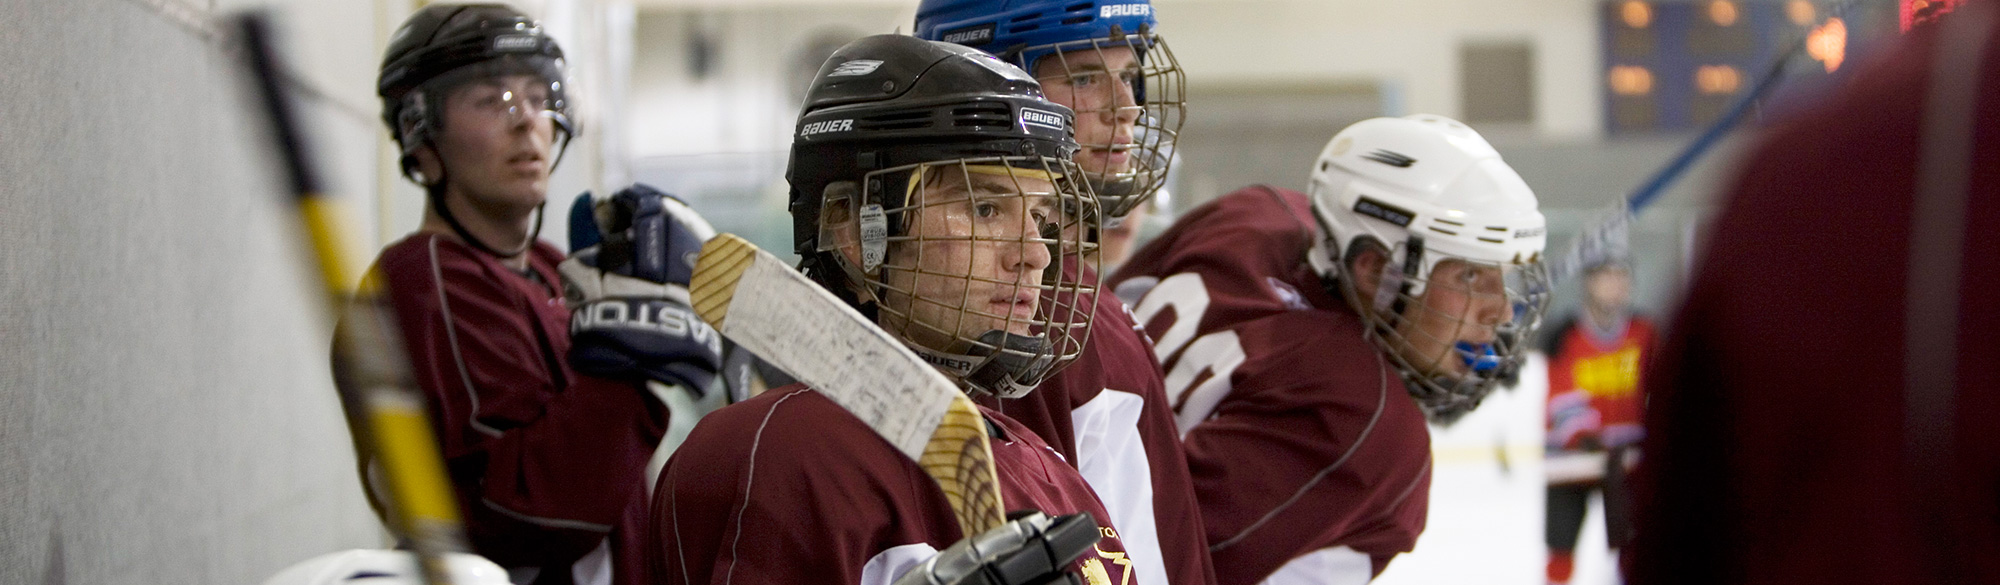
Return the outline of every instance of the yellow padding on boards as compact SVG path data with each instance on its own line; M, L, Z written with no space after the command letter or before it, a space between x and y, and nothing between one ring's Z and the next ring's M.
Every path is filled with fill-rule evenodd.
M697 265L689 285L690 297L697 314L717 330L722 330L736 288L743 274L756 259L759 248L735 234L721 233L705 243L697 259Z
M406 515L416 523L428 518L455 524L459 521L450 486L437 482L446 478L428 423L420 409L384 403L393 401L375 401L370 417L376 434L379 453L398 485L390 487L398 493L397 501L407 506Z
M971 536L1000 525L1004 519L997 479L984 419L968 398L960 394L954 397L939 426L933 433L918 463L940 485L961 525L962 535Z

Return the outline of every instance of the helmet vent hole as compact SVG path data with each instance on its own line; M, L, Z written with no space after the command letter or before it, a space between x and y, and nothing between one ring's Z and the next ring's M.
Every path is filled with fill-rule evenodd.
M1061 21L1061 24L1066 25L1070 25L1086 23L1092 21L1094 17L1089 15L1073 17Z
M1435 220L1439 223L1455 226L1463 227L1466 224L1459 222L1440 218Z
M1031 13L1019 16L1014 18L1009 21L1011 23L1018 23L1035 19L1040 17L1041 13Z
M1443 229L1433 226L1427 227L1431 231L1436 232L1442 234L1453 236L1457 236L1459 234L1456 232Z
M1070 12L1087 11L1094 7L1095 2L1086 2L1071 5L1066 7L1063 11Z
M1011 32L1017 34L1036 30L1040 28L1040 24L1028 24L1013 28Z
M1007 105L1000 103L981 103L956 108L952 110L953 125L960 127L978 127L982 126L1007 127L1013 123L1012 113Z
M921 110L914 111L892 112L864 118L856 121L856 129L875 130L901 130L925 128L932 125L929 111Z

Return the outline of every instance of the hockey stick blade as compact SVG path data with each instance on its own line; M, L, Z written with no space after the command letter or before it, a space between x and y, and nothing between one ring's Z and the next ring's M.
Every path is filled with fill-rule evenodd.
M697 313L728 338L805 383L851 413L923 468L942 488L965 535L976 535L1003 523L1003 512L985 422L970 400L950 380L856 310L774 256L736 235L723 233L710 240L701 251L689 290Z

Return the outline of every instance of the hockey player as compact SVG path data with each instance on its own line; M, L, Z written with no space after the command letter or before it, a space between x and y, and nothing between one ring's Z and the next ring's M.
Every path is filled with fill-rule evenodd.
M1166 359L1168 391L1175 403L1219 583L1366 583L1397 554L1411 549L1424 524L1430 473L1428 419L1448 423L1476 406L1505 364L1522 358L1504 330L1533 324L1544 302L1526 294L1538 276L1544 225L1534 194L1475 131L1449 118L1418 116L1364 120L1341 131L1328 143L1313 167L1307 194L1263 185L1245 188L1197 208L1148 245L1112 279L1113 285L1154 283L1135 310Z
M385 121L401 148L404 173L427 191L427 204L420 230L383 250L372 269L393 302L416 383L422 388L474 551L506 567L516 583L639 583L645 466L664 430L666 408L642 388L645 378L702 389L716 368L716 337L705 325L676 331L628 326L615 319L579 319L574 343L558 270L563 255L537 238L549 174L573 132L562 51L532 19L499 4L438 4L419 10L392 36L378 80ZM678 304L660 283L649 282L656 298L580 298L587 310L605 303L626 305L627 313L672 314ZM572 279L617 280L633 273L630 266L582 264L559 271Z
M1629 536L1623 470L1635 458L1629 453L1643 437L1642 417L1645 398L1640 390L1640 371L1653 350L1655 328L1649 319L1633 313L1629 301L1632 284L1631 267L1623 241L1613 241L1597 252L1587 252L1583 275L1584 305L1578 314L1547 330L1543 347L1549 360L1545 468L1547 481L1545 538L1549 551L1546 566L1547 581L1552 584L1569 583L1574 567L1574 551L1585 516L1589 495L1595 491L1604 494L1604 519L1609 547L1616 552Z
M1107 226L1116 225L1153 196L1163 183L1173 143L1182 121L1181 73L1157 30L1157 21L1147 0L924 0L917 9L916 35L980 48L1035 74L1049 100L1076 111L1076 137L1082 148L1076 158L1096 194ZM1148 582L1199 585L1213 582L1191 485L1158 366L1149 344L1115 294L1092 295L1098 324L1076 364L1053 377L1027 398L1016 400L982 399L987 405L1017 418L1064 454L1102 497ZM1099 281L1093 256L1062 266L1086 282ZM1131 241L1109 242L1110 236L1129 237L1134 232L1108 229L1080 235L1103 240L1104 249L1122 249Z
M1645 379L1649 400L1644 460L1635 470L1635 533L1622 558L1632 585L1866 583L1891 585L2000 584L2000 404L2000 301L1996 251L2000 251L2000 98L2000 5L1968 0L1864 61L1843 66L1852 74L1813 107L1767 128L1726 187L1690 286Z
M1064 206L1095 211L1074 163L1069 110L1043 100L1034 80L1018 69L966 47L897 35L877 35L856 41L835 52L815 76L798 123L789 168L797 251L807 275L869 316L969 393L1020 396L1074 357L1091 318L1088 309L1042 306L1048 298L1093 290L1050 264L1082 243L1061 239ZM944 493L922 470L855 417L810 387L798 384L777 388L707 415L675 453L659 480L653 505L655 570L667 583L887 583L969 535L962 534ZM1072 566L1087 583L1138 583L1118 534L1086 482L1037 436L1005 414L984 409L1005 508L1060 514L1085 513L1103 526L1103 539Z

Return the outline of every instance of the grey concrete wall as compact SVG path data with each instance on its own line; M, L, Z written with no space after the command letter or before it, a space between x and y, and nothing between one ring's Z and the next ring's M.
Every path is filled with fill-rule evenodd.
M325 364L329 334L257 118L237 85L237 58L206 23L234 3L209 0L5 0L0 7L0 187L0 479L0 584L256 583L284 566L333 549L381 545L381 537L353 476L352 454ZM375 194L377 137L369 99L378 39L377 2L290 2L295 51L310 65L306 80L329 95L306 104L336 189L365 204Z

